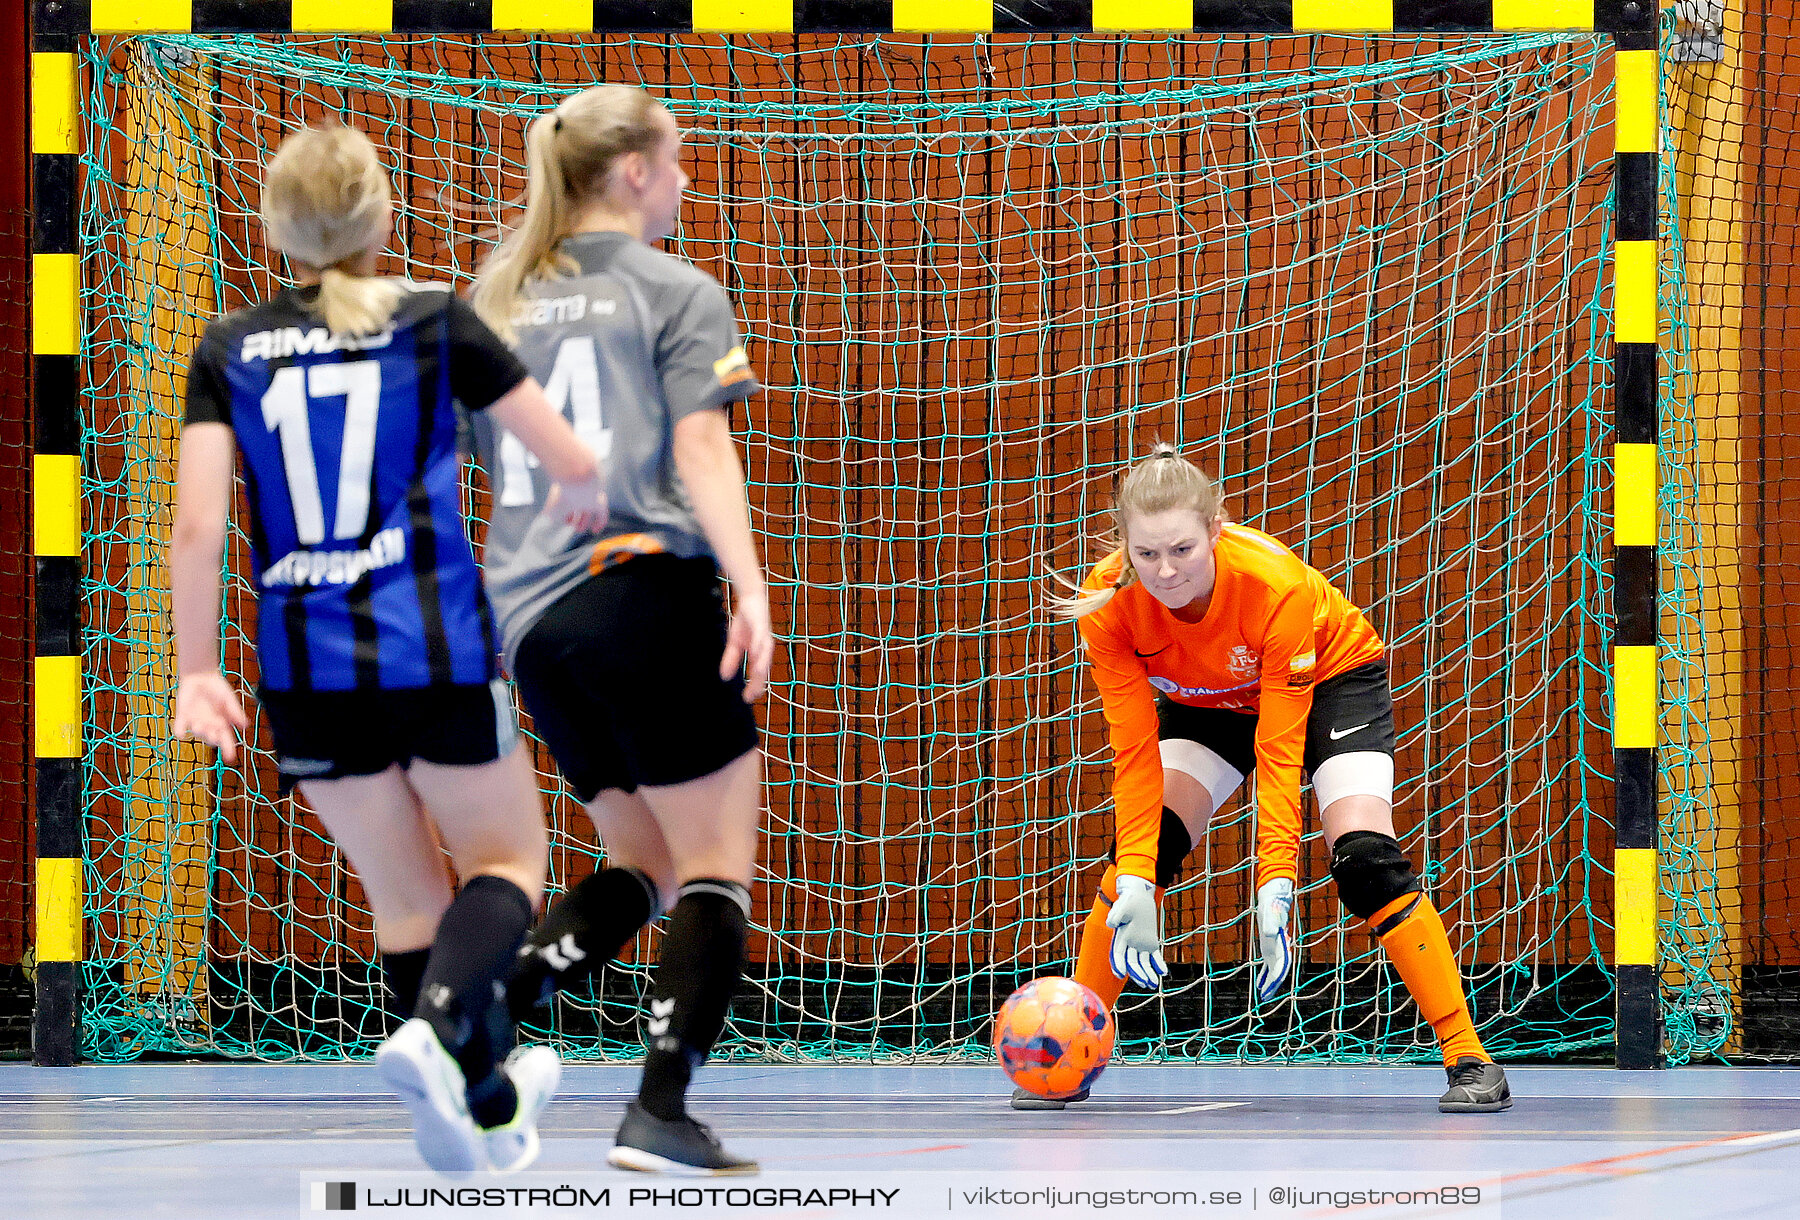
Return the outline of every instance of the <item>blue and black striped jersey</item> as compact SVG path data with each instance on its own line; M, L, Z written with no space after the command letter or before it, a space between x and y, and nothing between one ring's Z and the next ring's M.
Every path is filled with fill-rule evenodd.
M317 289L286 289L262 304L226 315L209 325L190 365L186 423L222 422L232 427L242 460L259 616L257 646L263 687L280 691L394 689L489 682L496 674L496 645L491 613L464 526L455 402L482 411L527 378L525 368L467 305L442 288L414 288L403 298L387 330L364 336L334 336L308 307Z

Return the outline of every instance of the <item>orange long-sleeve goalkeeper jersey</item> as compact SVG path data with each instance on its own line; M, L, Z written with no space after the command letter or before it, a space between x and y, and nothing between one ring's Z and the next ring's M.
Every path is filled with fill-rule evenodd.
M1210 603L1199 623L1184 623L1135 581L1078 623L1102 698L1115 757L1114 799L1118 871L1154 880L1163 795L1155 691L1188 706L1257 712L1257 886L1277 877L1295 878L1300 824L1300 790L1306 726L1315 684L1382 657L1385 645L1357 607L1317 572L1274 538L1242 525L1227 524L1214 547L1216 578ZM1116 585L1128 561L1122 548L1096 564L1082 587L1097 590Z

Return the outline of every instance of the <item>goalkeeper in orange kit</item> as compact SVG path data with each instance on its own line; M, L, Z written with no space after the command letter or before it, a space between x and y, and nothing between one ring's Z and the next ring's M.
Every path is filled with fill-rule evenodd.
M1275 538L1227 520L1217 485L1171 446L1160 445L1120 483L1115 509L1123 547L1098 563L1072 596L1057 599L1057 610L1076 621L1102 698L1114 754L1115 858L1083 930L1075 977L1113 1007L1127 979L1154 989L1167 971L1161 953L1161 901L1198 835L1251 771L1258 772L1256 911L1261 959L1255 983L1258 1000L1277 995L1291 969L1290 916L1296 877L1302 771L1312 777L1340 900L1378 939L1440 1041L1450 1086L1438 1105L1444 1112L1492 1112L1511 1107L1509 1085L1475 1032L1444 926L1394 836L1392 813L1394 730L1384 644L1356 606ZM1061 1108L1067 1103L1019 1091L1012 1099L1015 1109Z

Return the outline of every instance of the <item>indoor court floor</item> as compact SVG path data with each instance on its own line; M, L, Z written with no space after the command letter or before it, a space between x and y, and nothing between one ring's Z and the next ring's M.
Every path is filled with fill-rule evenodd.
M1201 1187L1218 1174L1304 1174L1317 1183L1370 1171L1450 1171L1501 1190L1506 1219L1800 1217L1800 1070L1692 1067L1655 1073L1552 1067L1510 1069L1514 1109L1499 1115L1443 1116L1434 1109L1443 1073L1430 1067L1113 1066L1090 1101L1063 1112L1014 1112L996 1067L723 1065L703 1069L693 1096L693 1112L715 1125L730 1148L763 1161L762 1183L802 1182L810 1175L871 1174L870 1181L932 1183L977 1173L1131 1173L1179 1171ZM142 1064L53 1069L0 1065L0 1215L47 1220L119 1216L296 1217L322 1206L308 1191L313 1182L392 1172L423 1180L400 1104L379 1092L367 1064L271 1066ZM633 1066L571 1066L543 1125L545 1148L532 1176L577 1174L587 1186L643 1187L654 1180L607 1169L603 1155L638 1074ZM850 1215L852 1210L735 1210L737 1215ZM622 1208L561 1214L651 1214Z

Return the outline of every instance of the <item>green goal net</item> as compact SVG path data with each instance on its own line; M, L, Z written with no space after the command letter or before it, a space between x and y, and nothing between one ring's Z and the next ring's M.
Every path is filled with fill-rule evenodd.
M465 285L521 191L525 122L572 90L603 80L643 83L688 129L690 197L671 248L715 274L732 293L767 390L739 419L781 641L765 725L768 811L747 979L721 1055L953 1059L983 1054L997 1004L1027 977L1066 972L1109 845L1108 744L1072 629L1046 612L1049 573L1077 574L1104 550L1111 479L1155 439L1172 439L1222 477L1234 516L1281 537L1349 594L1389 642L1400 735L1396 820L1465 965L1480 1033L1498 1055L1602 1054L1612 1037L1608 699L1611 44L1606 37L1546 34L1457 38L1124 36L152 37L88 41L83 64L89 805L84 1053L105 1060L173 1050L278 1059L367 1052L382 1028L367 900L308 812L277 794L264 726L234 769L167 738L170 662L164 559L184 363L206 319L258 299L282 282L255 220L261 163L296 124L342 115L372 135L394 173L399 216L387 272ZM1277 1004L1252 1007L1251 804L1223 810L1169 901L1170 983L1122 1001L1123 1053L1156 1057L1350 1060L1430 1057L1436 1046L1371 938L1337 906L1309 797L1295 983ZM572 1056L631 1056L652 929L586 992L560 999L550 1034ZM540 750L557 889L595 866L594 836ZM230 555L224 633L228 666L253 689L252 603L241 536Z

